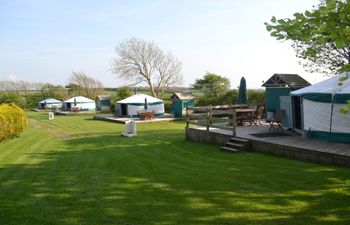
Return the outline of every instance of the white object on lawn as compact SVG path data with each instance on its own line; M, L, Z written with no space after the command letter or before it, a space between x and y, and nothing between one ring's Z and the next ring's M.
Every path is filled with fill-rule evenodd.
M54 118L54 113L53 112L49 112L49 120L53 120Z
M137 136L136 126L136 122L131 120L129 120L125 122L125 130L122 134L123 136L130 137Z

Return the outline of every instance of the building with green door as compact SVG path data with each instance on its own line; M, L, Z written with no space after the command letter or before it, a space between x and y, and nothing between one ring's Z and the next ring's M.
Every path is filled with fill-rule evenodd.
M108 95L98 95L96 99L96 105L97 111L106 112L110 112L111 110L111 97Z
M194 105L194 101L195 97L192 94L188 93L180 93L176 92L171 96L172 102L172 111L173 113L176 118L181 118L183 115L186 109L186 107L193 107Z
M290 92L310 85L310 83L297 74L275 74L267 80L262 86L266 88L265 102L265 106L267 114L267 118L272 118L277 109L280 109L280 96L289 96Z

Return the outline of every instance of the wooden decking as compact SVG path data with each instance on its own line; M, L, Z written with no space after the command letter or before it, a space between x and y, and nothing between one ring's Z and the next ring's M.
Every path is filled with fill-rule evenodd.
M261 134L268 133L269 127L266 123L262 126L242 127L236 127L236 137L247 139L251 141L251 149L249 150L269 153L311 161L328 163L346 166L350 166L350 144L346 143L332 143L325 141L314 139L303 138L299 134L289 131L284 132L289 136L262 137L262 138L251 135L254 134ZM211 136L218 136L222 140L226 136L228 140L232 135L232 131L215 128L210 128L209 132ZM201 133L206 132L206 127L196 126L186 129L186 137L191 139L191 134L188 136L189 130L195 131L196 130ZM209 142L204 140L204 138L199 139L195 136L196 141ZM218 141L218 138L214 139Z

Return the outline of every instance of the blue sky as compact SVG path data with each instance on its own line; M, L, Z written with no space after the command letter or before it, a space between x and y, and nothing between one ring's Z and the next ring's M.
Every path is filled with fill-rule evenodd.
M294 12L304 11L319 3L318 0L244 0L233 0L229 1L219 0L182 0L124 1L111 0L91 1L72 1L58 0L34 1L0 0L0 80L9 79L21 79L34 82L51 82L57 84L66 84L72 72L83 72L90 76L100 79L106 87L116 87L126 84L110 72L110 61L115 55L114 48L125 39L133 37L153 41L163 50L170 51L182 61L184 81L182 86L187 86L193 83L196 78L201 78L207 71L226 76L231 80L232 87L238 86L241 75L246 77L248 88L259 88L263 80L267 79L274 73L298 73L312 83L325 79L322 75L306 73L302 67L298 65L294 52L290 47L290 43L277 41L268 34L263 23L270 20L272 16L283 18L291 17Z

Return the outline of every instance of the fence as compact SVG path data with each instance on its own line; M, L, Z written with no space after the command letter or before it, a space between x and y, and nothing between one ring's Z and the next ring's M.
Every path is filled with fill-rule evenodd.
M206 129L209 133L210 128L217 128L225 130L231 130L234 137L236 134L236 109L246 107L246 105L221 105L217 106L213 106L193 107L186 107L186 126L188 129L191 124L197 126L206 127Z

